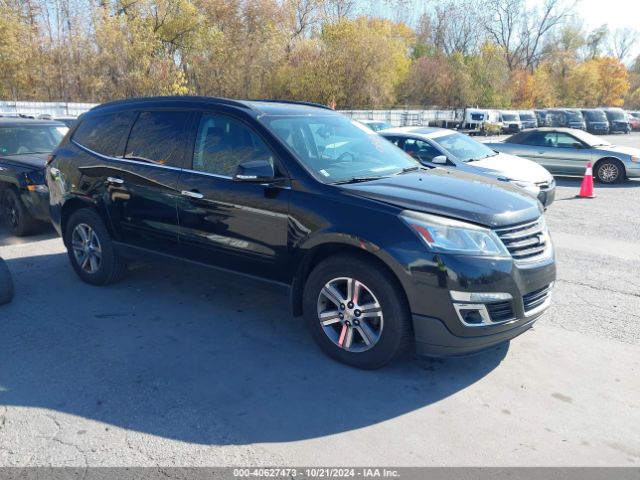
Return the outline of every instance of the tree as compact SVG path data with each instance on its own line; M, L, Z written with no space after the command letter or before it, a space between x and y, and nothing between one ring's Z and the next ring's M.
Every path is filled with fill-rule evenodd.
M511 70L522 68L532 70L536 67L540 60L540 53L545 37L556 27L562 24L570 15L574 4L567 6L560 0L546 0L540 8L528 9L524 0L486 0L485 7L487 14L485 27L491 39L504 50L508 65Z
M593 60L598 71L598 85L597 90L599 94L598 101L598 105L621 106L624 104L624 96L628 93L630 86L628 73L626 67L618 60L614 58L603 58Z
M630 28L619 28L614 31L611 40L611 54L621 62L625 61L631 52L632 49L636 44L639 38L638 31Z
M606 53L604 52L609 36L609 31L608 26L605 24L593 30L588 36L586 40L587 59L594 59L602 56Z

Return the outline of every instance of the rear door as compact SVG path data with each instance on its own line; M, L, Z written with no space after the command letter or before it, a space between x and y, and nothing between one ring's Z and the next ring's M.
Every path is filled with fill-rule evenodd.
M181 175L178 189L181 193L178 204L181 242L184 254L189 259L219 267L282 282L286 278L289 198L290 187L278 160L266 140L242 120L233 116L208 110L200 115L195 130L195 141L189 167ZM267 160L271 162L282 181L263 183L234 181L233 177L239 164L255 160Z
M190 125L193 119L193 112L172 110L166 111L139 111L129 134L123 155L105 179L109 186L109 202L108 211L114 228L125 243L140 248L173 255L179 255L177 205L179 176L187 158L190 154L188 137Z

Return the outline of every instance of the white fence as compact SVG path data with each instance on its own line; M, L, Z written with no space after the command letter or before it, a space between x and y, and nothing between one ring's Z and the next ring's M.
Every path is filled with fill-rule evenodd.
M22 114L36 116L42 114L48 114L54 116L77 116L92 108L97 104L87 103L55 102L44 102L0 101L0 115L4 113L13 114Z
M445 125L459 120L455 110L406 110L395 109L391 110L341 110L340 112L355 120L374 120L387 122L393 126L400 126Z
M390 110L340 110L345 115L356 120L373 120L384 121L394 126L446 125L459 120L460 113L455 110L411 110L394 109ZM36 116L42 114L48 114L54 116L77 116L87 111L97 105L92 103L48 102L0 101L0 114L22 114Z

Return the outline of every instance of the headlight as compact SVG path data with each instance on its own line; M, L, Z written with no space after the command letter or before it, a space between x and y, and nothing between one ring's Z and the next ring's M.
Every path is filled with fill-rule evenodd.
M37 185L27 185L27 190L31 192L46 193L49 191L47 185L44 185L41 184Z
M412 229L432 252L453 253L481 256L502 257L510 257L509 253L493 230L463 222L413 211L405 211L400 214L400 218Z

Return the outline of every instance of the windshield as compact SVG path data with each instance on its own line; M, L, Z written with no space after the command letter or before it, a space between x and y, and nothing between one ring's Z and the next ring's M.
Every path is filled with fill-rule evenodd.
M608 117L613 120L627 120L623 111L613 110L611 111L607 111L607 117Z
M388 124L384 122L370 122L372 123L367 123L364 125L368 127L372 130L376 132L385 129L391 128L391 125Z
M507 114L503 113L502 116L503 120L506 121L515 121L519 120L519 119L518 115L514 114Z
M296 156L315 177L324 183L332 183L357 179L378 178L397 174L406 169L419 169L420 164L390 142L364 126L341 115L318 115L314 116L266 116L261 118L262 122L294 152Z
M454 155L456 159L465 162L481 159L496 155L495 152L483 144L473 139L466 135L458 133L453 133L442 136L432 137L430 138L449 152Z
M535 116L533 113L529 113L523 112L524 113L520 113L519 116L521 120L527 120L527 121L531 120L535 120Z
M590 121L595 122L606 122L607 118L604 112L602 111L587 111L585 114L586 118Z
M0 127L0 155L17 155L39 153L50 153L55 149L68 130L66 127L56 126L11 126L7 127Z
M596 136L580 130L574 130L570 133L583 142L591 146L611 146L611 143L607 142Z
M566 111L567 117L569 121L578 121L582 122L584 120L582 115L580 112L572 111Z

